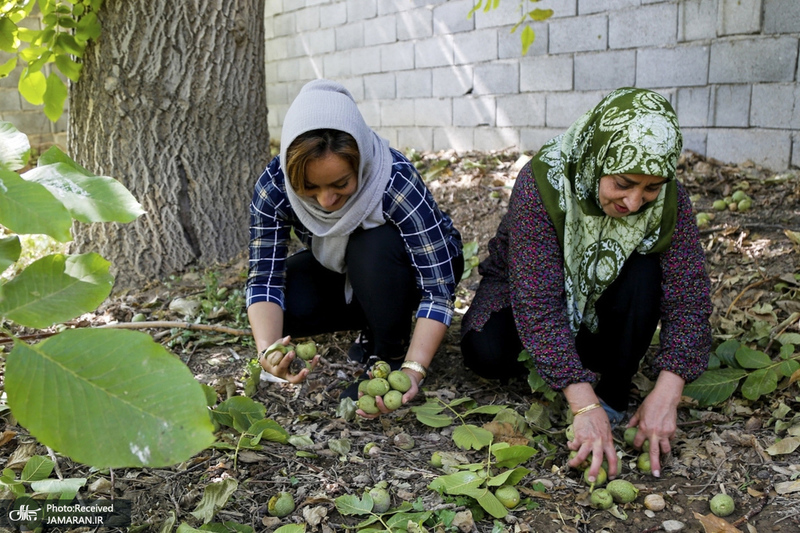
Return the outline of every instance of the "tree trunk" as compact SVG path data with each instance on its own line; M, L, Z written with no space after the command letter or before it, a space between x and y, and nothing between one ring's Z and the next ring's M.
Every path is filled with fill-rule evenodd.
M191 266L203 267L228 261L247 248L249 214L248 205L254 183L269 158L264 70L264 0L213 1L207 0L129 0L105 2L100 16L102 35L86 52L81 80L70 91L69 153L78 162L95 173L119 179L142 204L147 213L131 224L76 225L75 248L81 252L96 251L112 262L119 288L180 272Z

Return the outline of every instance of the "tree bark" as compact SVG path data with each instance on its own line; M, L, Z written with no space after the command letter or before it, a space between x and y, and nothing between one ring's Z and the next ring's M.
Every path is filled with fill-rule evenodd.
M245 250L248 241L249 201L254 183L269 159L264 56L264 0L213 1L207 0L129 0L105 2L99 17L104 30L98 40L86 50L81 79L70 90L69 155L92 172L121 180L148 212L131 224L78 224L73 248L81 252L96 251L112 262L118 289L180 272L192 266L203 267L226 262Z

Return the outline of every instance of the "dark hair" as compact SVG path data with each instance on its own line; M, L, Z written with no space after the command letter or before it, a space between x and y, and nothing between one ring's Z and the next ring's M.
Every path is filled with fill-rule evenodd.
M331 129L318 129L301 134L293 140L286 152L286 166L285 173L292 187L297 194L302 194L304 190L306 165L311 161L324 157L330 152L342 158L350 164L355 172L359 170L360 156L357 143L351 135L343 131Z

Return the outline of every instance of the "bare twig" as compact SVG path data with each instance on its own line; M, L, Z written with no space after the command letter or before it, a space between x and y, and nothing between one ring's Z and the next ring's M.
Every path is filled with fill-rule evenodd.
M229 334L237 336L252 336L252 331L249 329L238 329L225 326L192 323L176 321L155 321L151 322L129 322L109 324L97 327L103 329L107 328L124 329L145 329L178 328L199 331L210 331Z
M764 508L768 502L769 498L769 494L772 489L772 484L770 484L763 493L763 495L759 502L744 515L731 524L733 527L737 527L743 524L748 521L756 515L760 513Z

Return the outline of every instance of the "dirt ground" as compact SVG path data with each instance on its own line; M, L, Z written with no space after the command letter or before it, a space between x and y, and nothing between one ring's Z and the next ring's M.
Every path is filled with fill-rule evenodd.
M87 476L98 494L133 499L134 531L170 531L168 517L197 528L202 524L191 515L208 484L232 477L239 487L214 520L250 525L255 531L272 531L286 524L305 524L306 531L330 532L352 529L365 517L340 515L333 501L343 495L357 495L385 480L395 507L406 501L434 514L427 531L571 533L575 532L716 531L800 531L800 459L799 451L772 455L766 450L800 421L800 391L796 382L784 379L776 391L750 402L739 393L713 408L701 408L688 397L679 410L679 431L659 480L633 469L637 454L624 450L622 476L640 488L639 498L613 512L595 510L588 505L588 489L576 471L566 467L565 425L558 402L552 403L551 428L534 430L532 444L539 452L523 465L531 471L518 485L524 501L503 519L494 519L463 499L441 496L427 486L444 472L429 463L433 451L463 453L471 463L484 460L486 451L459 451L451 437L452 427L434 429L419 422L410 408L423 403L422 398L378 420L349 419L337 413L338 394L362 369L347 360L346 352L357 331L314 337L323 355L321 364L301 387L263 382L254 397L266 406L267 414L293 435L307 435L314 443L302 455L291 445L266 443L262 449L233 452L213 448L174 468L94 472L61 456L59 463L63 476ZM800 290L800 242L792 240L800 230L800 173L774 173L751 164L730 166L689 153L682 157L679 177L693 195L697 211L715 214L701 229L715 305L713 322L716 343L729 338L747 339L754 317L764 318L773 333L799 332ZM452 216L466 243L476 242L481 259L504 212L514 178L523 161L514 153L468 154L416 154L417 163L439 203ZM458 342L459 322L480 279L476 268L460 285L458 315L429 370L424 396L449 400L470 397L479 405L503 404L524 415L533 402L549 404L520 381L505 386L481 379L462 366ZM154 329L148 330L189 366L199 381L216 387L221 398L243 394L244 368L256 352L249 338ZM232 294L243 289L245 258L210 272L191 273L115 296L97 312L124 323L140 312L150 320L182 320L168 309L174 298L202 295L211 279ZM709 497L724 490L737 502L734 513L715 525L707 519ZM298 506L292 514L280 520L267 514L268 499L279 491L291 491ZM742 188L754 201L747 212L714 211L712 203ZM240 328L247 325L241 308L207 316L206 322ZM17 436L0 447L3 462L32 440L21 427ZM649 373L645 364L632 396L631 413L647 386ZM647 494L661 494L667 507L655 513L642 506ZM395 436L409 434L415 443L408 451L397 446ZM349 452L332 451L330 443L346 439L350 444ZM380 453L365 456L362 449L369 442L377 443ZM491 415L469 420L478 425L491 421ZM40 446L29 453L47 453ZM14 420L5 418L6 430ZM220 440L232 438L221 431Z

